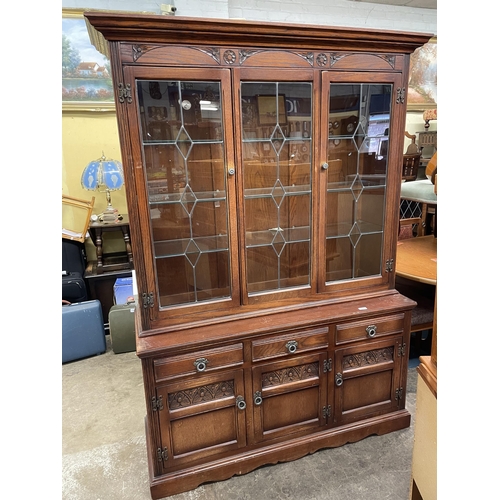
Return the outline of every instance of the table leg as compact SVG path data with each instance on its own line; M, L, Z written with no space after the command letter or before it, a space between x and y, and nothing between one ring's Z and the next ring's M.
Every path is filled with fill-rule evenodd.
M97 266L97 273L102 272L103 263L103 259L102 254L103 256L102 245L102 229L100 228L96 228L95 231L95 244L96 248Z
M133 268L133 258L131 246L130 237L128 230L128 226L122 226L122 231L125 244L129 263L131 268Z

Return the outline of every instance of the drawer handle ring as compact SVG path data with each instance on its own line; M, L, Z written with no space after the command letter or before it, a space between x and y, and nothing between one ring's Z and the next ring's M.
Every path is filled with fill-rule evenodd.
M195 360L193 364L198 372L202 372L206 369L209 362L206 358L200 358L196 360Z
M263 400L262 396L260 391L256 391L254 395L254 403L256 406L260 406L262 404Z
M243 396L238 396L236 399L236 405L239 410L244 410L246 407L246 403L244 400Z
M296 352L298 348L298 343L295 341L291 341L287 342L285 347L287 348L288 352L292 354Z
M377 326L375 325L369 325L366 329L366 330L368 337L373 338L376 334Z
M340 387L343 383L343 378L342 373L337 373L335 376L335 383L337 387Z

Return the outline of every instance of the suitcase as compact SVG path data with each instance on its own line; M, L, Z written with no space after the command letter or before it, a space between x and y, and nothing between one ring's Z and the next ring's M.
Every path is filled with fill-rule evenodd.
M62 299L72 303L75 302L82 302L87 300L87 291L85 282L80 273L74 272L67 274L63 272L62 279Z
M132 302L127 304L118 304L111 307L108 315L109 323L109 331L112 349L115 354L127 352L131 352L136 350L135 321L134 322L136 302Z
M62 306L62 363L80 359L95 355L101 354L106 351L106 344L101 305L98 300L91 300Z
M86 284L83 278L85 270L85 249L82 243L66 239L62 239L62 299L71 302L79 302L86 301L88 297Z

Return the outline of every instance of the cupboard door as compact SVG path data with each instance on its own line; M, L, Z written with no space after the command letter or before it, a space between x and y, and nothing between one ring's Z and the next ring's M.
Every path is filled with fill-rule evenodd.
M245 421L245 411L246 403L243 397L243 370L235 370L220 373L216 375L197 377L159 386L156 391L156 398L161 400L163 408L157 410L161 444L159 449L164 452L163 457L158 459L159 473L182 464L191 464L196 461L246 446Z
M128 106L129 122L139 124L139 132L131 135L137 198L145 201L138 205L147 207L141 226L143 241L152 243L139 258L144 260L148 282L141 291L152 295L153 307L150 312L154 318L159 311L189 305L201 308L208 303L224 301L228 306L239 304L239 296L236 228L230 215L235 212L234 161L229 70L193 69L126 68L125 74L135 96L134 105Z
M326 424L328 415L327 396L327 372L325 368L326 354L312 354L288 359L255 367L252 372L253 380L253 411L255 440L260 441L283 438L292 435L310 432Z
M406 356L402 337L389 339L337 350L335 355L334 374L335 396L335 421L337 425L397 410L401 400L404 404L404 396L402 391L406 389L400 386L403 357Z
M324 72L322 84L322 150L321 193L324 198L322 205L324 224L320 224L320 239L323 243L320 247L320 289L341 289L387 283L388 279L385 262L390 256L390 223L395 213L391 208L392 201L388 195L390 183L394 183L400 167L400 152L401 138L392 134L393 129L399 129L395 124L403 110L396 87L401 77L396 74L347 73L342 75L332 72Z

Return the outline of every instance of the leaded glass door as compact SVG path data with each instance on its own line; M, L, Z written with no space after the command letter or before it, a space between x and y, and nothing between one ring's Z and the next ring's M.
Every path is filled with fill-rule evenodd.
M235 211L234 188L234 159L231 155L233 137L227 132L232 130L229 70L166 70L137 68L132 71L137 103L134 111L141 126L140 141L135 154L141 158L142 187L149 206L148 232L144 227L143 235L152 241L150 257L155 274L148 287L153 293L154 311L188 305L202 307L214 302L224 301L230 305L239 302L238 263L232 249L236 247L235 229L230 222L230 213Z
M310 294L314 278L312 274L312 209L314 140L313 85L311 74L305 74L303 78L308 81L300 81L300 74L294 72L294 81L257 79L251 80L244 78L240 81L240 105L242 140L242 162L244 225L243 247L245 279L242 284L244 300L272 294L303 293Z
M360 74L341 78L333 72L323 74L322 145L325 161L322 165L325 222L320 229L323 242L320 254L322 265L318 266L322 273L320 289L332 287L339 289L367 285L367 280L382 282L388 279L385 267L387 249L386 234L384 230L388 199L387 190L389 175L389 149L391 145L392 107L395 101L394 76L376 80L372 77Z

